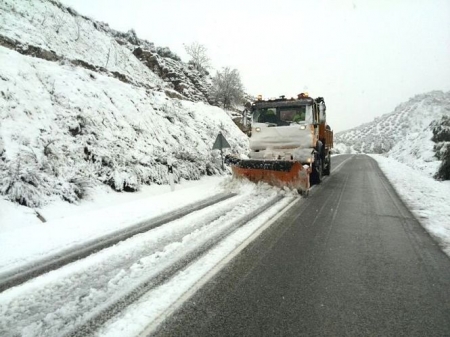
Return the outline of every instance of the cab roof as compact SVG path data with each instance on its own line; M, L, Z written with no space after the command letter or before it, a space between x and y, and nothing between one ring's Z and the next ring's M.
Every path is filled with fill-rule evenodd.
M283 98L271 100L260 100L253 102L252 107L258 109L264 108L279 107L295 107L299 106L312 105L314 101L314 99L310 97L306 97L308 98L292 99L287 99Z

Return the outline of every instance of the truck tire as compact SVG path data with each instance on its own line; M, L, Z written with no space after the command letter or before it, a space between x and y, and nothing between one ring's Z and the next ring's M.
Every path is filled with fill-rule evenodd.
M327 157L326 163L326 167L325 165L323 172L323 175L328 176L330 175L331 169L331 159L329 154Z

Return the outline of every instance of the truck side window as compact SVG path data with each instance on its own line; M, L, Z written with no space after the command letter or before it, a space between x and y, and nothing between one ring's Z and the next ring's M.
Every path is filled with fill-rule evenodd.
M304 122L305 120L306 114L304 110L297 110L296 113L293 118L293 122Z

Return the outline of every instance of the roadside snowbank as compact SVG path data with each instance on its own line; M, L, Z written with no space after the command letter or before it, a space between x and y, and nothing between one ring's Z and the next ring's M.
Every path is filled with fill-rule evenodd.
M378 163L380 167L389 180L408 207L428 232L437 239L445 253L450 256L450 181L437 181L423 172L417 171L405 164L400 163L392 158L387 158L381 155L371 155Z
M31 209L2 201L5 204L9 204L9 211L3 216L0 212L0 271L9 270L18 264L22 264L74 245L125 228L145 219L150 219L170 212L187 205L210 197L224 191L222 184L226 177L205 177L200 182L188 182L176 186L176 190L171 193L169 185L159 186L152 186L141 192L124 194L113 192L109 194L98 190L98 199L83 202L78 206L62 202L58 202L39 210L40 214L50 221L41 224ZM19 224L17 228L12 228L11 223ZM34 221L30 221L31 217Z

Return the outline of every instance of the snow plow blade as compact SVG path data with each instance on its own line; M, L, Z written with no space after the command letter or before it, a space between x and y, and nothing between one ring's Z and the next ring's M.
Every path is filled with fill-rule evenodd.
M309 176L310 172L310 168L304 168L300 162L279 160L265 160L239 159L231 157L226 158L226 163L231 165L234 177L241 178L246 178L253 182L263 181L273 186L280 187L286 187L296 189L301 193L309 191L310 185L310 181Z

